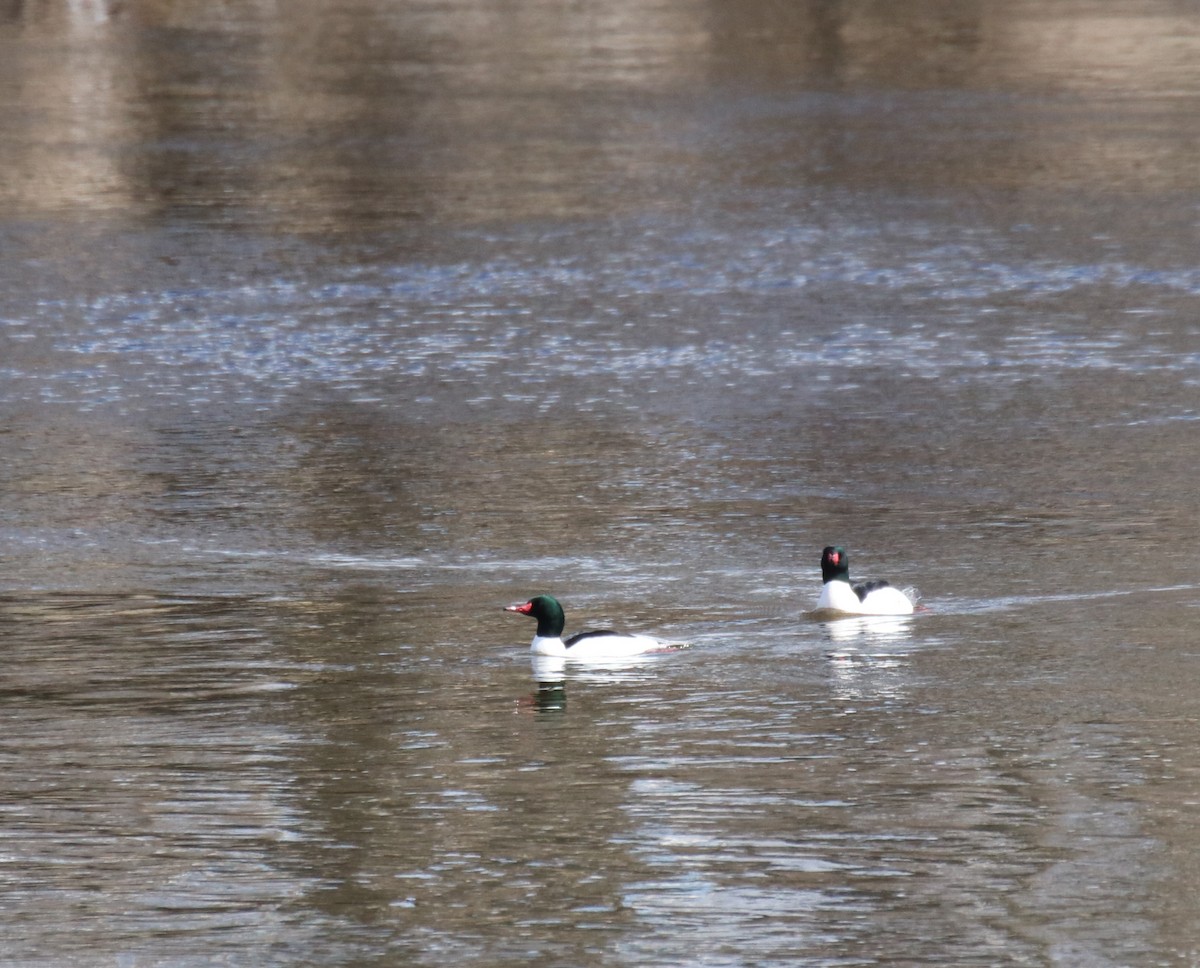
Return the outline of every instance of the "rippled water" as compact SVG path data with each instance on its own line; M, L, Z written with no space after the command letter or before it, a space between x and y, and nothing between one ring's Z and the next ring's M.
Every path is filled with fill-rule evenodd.
M658 2L590 11L544 3L365 3L299 6L0 3L0 627L7 659L1 687L0 960L16 965L1183 965L1195 962L1196 639L1200 554L1195 488L1200 410L1196 32L1186 9L1160 2L917 5ZM562 598L570 631L610 624L690 642L692 648L623 665L540 673L526 654L532 623L501 608L538 591ZM847 545L856 575L918 586L926 609L910 618L811 622L821 546Z

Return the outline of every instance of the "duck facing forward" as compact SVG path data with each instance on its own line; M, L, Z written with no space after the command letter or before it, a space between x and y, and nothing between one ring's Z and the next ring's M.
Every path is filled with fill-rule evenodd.
M851 586L849 575L849 561L845 551L842 547L828 546L823 549L821 560L823 586L816 611L833 611L850 614L869 615L902 615L914 613L914 602L903 592L883 580L873 581Z
M580 661L605 661L656 652L670 651L680 648L682 644L666 642L647 635L622 633L609 630L588 631L576 634L564 640L562 634L565 624L564 612L559 602L550 595L539 595L522 604L507 606L506 611L527 615L537 620L537 629L531 644L531 653L535 656L551 656Z

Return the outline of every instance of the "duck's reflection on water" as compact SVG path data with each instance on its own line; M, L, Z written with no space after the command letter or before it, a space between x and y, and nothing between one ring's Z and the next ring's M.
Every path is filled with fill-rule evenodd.
M535 711L545 713L565 711L566 705L565 675L566 663L565 658L558 656L550 656L534 654L531 658L532 672L536 687L535 692L528 697L527 702Z
M522 701L521 705L539 713L557 713L565 711L567 702L565 682L560 680L557 681L538 681L536 690Z
M531 658L531 670L536 689L523 703L541 712L558 712L566 709L566 682L569 677L573 682L600 683L629 682L646 679L649 667L662 657L656 654L642 654L604 661L593 661L586 663L570 662L564 657L533 654Z
M835 685L834 694L843 701L885 700L898 698L904 691L909 677L907 671L912 623L912 616L855 616L823 622L823 629L835 647L828 654L830 669Z
M880 646L890 645L900 641L906 641L911 634L912 616L879 616L868 615L848 617L825 621L823 626L833 643Z

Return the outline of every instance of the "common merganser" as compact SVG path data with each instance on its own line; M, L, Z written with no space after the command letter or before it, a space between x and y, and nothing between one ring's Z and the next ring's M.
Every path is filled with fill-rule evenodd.
M823 586L817 606L818 611L824 610L863 615L900 615L914 613L913 601L904 593L882 580L868 582L852 586L849 577L849 563L847 554L842 547L828 546L823 549L821 560Z
M681 644L664 642L647 635L618 633L610 630L586 631L563 640L562 635L565 624L564 612L559 602L550 595L539 595L522 604L507 606L505 610L537 618L538 626L529 651L535 656L549 656L581 661L602 661L679 648Z

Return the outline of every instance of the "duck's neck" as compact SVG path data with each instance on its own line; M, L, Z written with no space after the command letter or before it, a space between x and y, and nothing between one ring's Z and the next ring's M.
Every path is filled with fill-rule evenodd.
M849 583L849 568L848 564L843 564L835 565L827 561L822 561L822 581L826 584L832 581L840 581Z
M546 603L537 614L537 629L536 638L560 639L565 625L565 617L561 608L555 603Z

